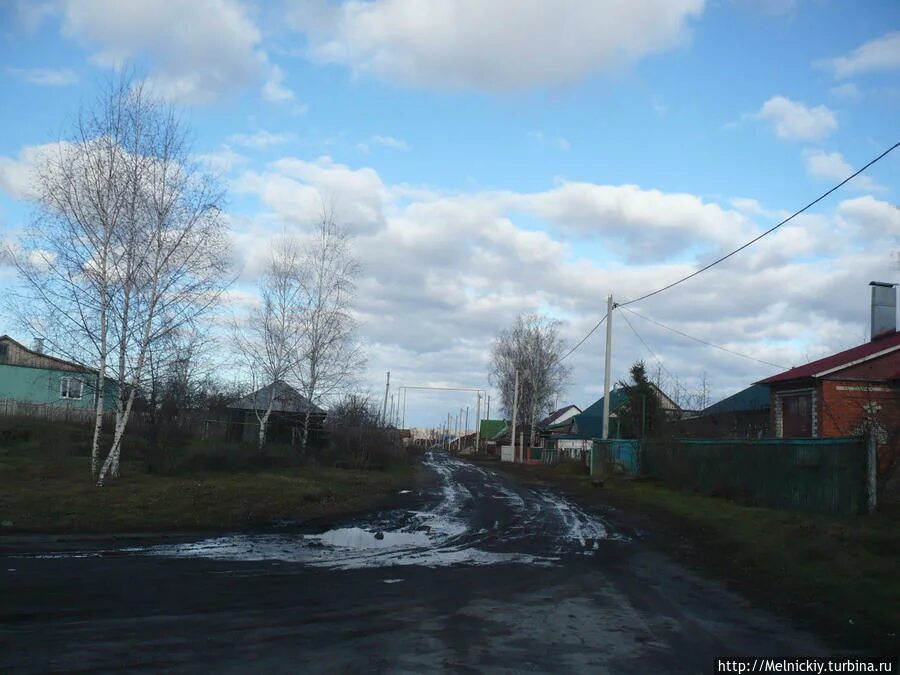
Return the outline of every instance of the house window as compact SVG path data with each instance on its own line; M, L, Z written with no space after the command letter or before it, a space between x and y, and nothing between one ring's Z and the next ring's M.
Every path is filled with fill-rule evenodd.
M83 381L75 377L62 377L60 381L60 397L64 399L77 400L82 399L83 395L84 384Z

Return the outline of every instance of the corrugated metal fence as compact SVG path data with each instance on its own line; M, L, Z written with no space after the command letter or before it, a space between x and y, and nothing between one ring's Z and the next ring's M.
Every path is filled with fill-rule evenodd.
M595 441L592 461L592 473L614 464L626 473L654 478L671 487L729 499L745 504L837 514L866 513L868 506L867 472L868 467L866 439L862 437L838 438L730 440L677 440L652 442L626 441Z

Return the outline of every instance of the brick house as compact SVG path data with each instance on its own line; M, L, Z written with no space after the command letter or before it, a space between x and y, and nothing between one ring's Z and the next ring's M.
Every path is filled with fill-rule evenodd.
M900 430L900 333L896 329L896 289L893 284L872 282L872 334L869 342L775 375L759 382L770 387L771 419L770 428L774 436L787 438L852 436L864 433L867 428L875 427L881 445Z

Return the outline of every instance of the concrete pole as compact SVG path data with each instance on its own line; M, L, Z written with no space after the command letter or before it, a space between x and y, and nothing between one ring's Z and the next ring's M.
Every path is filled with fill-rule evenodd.
M613 297L611 293L608 297L608 310L606 320L606 346L605 365L604 388L603 423L602 437L605 441L609 436L609 419L610 397L611 373L612 343L612 315L614 307Z
M390 424L394 425L394 418L395 420L394 411L394 394L390 394L390 412L389 416Z
M489 394L487 395L486 410L485 419L490 419L490 396Z
M515 463L517 457L516 448L516 424L519 386L519 372L517 368L515 376L514 395L512 418L511 441L513 448L513 459Z
M465 414L465 418L464 435L468 436L468 422L469 410L469 406L466 406Z
M386 382L386 386L384 399L383 406L382 419L382 423L387 427L387 404L389 392L390 384L390 371L387 371Z
M447 430L446 435L446 441L447 451L450 452L450 437L451 427L450 423L451 419L451 415L448 411L446 429Z
M405 429L405 418L406 406L407 388L402 386L402 399L403 403L402 414L401 427Z
M480 424L481 402L482 393L478 391L477 395L476 418L476 447L475 449L476 453L480 452Z

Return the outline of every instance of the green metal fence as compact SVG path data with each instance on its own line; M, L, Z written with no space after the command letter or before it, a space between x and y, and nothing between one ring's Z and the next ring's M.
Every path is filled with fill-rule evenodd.
M672 487L697 491L707 495L723 497L747 504L837 514L864 513L867 505L866 473L867 469L866 441L861 437L815 439L701 440L677 440L644 443L641 454L642 474L659 480Z

